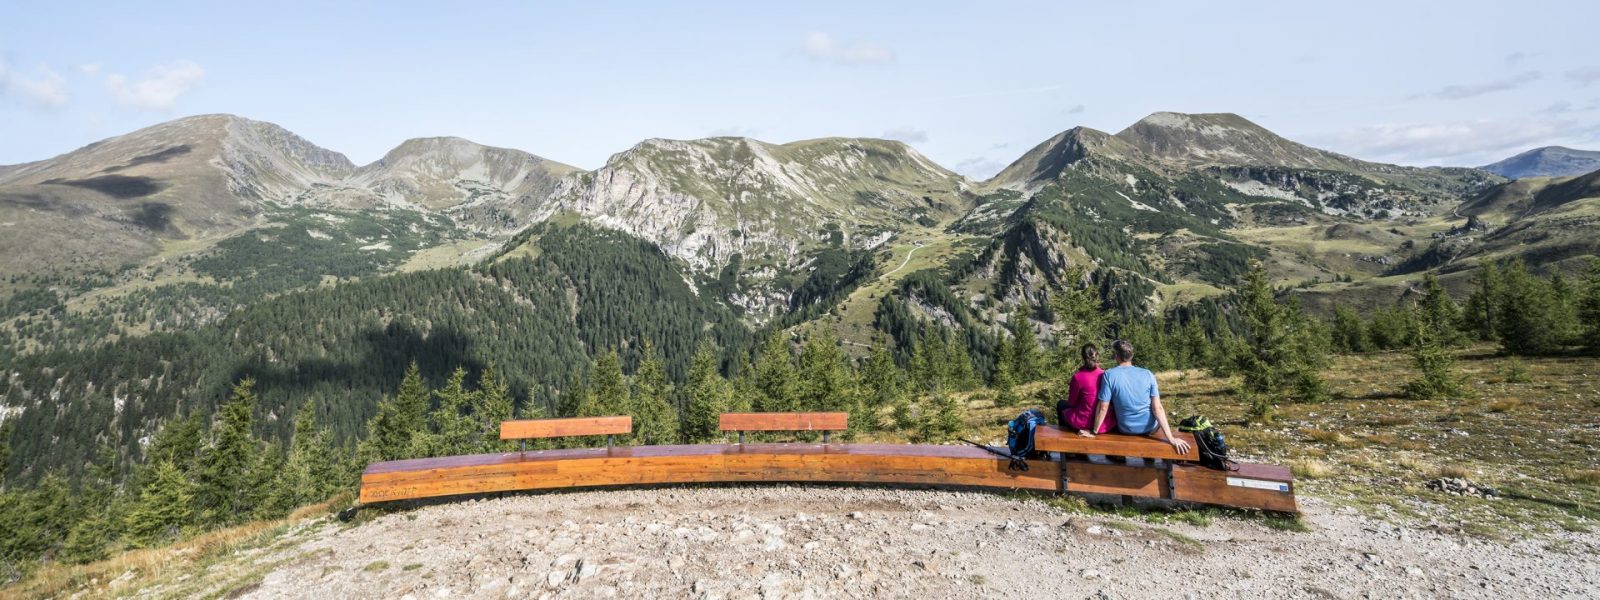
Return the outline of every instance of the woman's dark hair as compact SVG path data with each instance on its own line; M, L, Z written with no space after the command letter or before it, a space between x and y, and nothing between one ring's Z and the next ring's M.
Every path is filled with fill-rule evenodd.
M1083 344L1080 352L1081 354L1082 362L1080 366L1080 370L1091 371L1098 366L1098 348L1094 343Z

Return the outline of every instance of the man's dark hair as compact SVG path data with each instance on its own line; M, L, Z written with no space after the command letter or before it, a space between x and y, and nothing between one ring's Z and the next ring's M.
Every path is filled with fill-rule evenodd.
M1118 362L1124 362L1131 361L1134 355L1134 349L1131 343L1125 340L1116 340L1112 345L1112 349L1114 356Z

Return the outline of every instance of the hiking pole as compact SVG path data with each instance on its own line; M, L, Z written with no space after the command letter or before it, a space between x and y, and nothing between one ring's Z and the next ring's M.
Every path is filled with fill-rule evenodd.
M970 444L1000 457L1005 458L1009 461L1008 468L1012 470L1023 471L1028 471L1029 467L1025 460L1019 457L1014 456L1006 452L1002 452L992 447L962 438L959 440Z

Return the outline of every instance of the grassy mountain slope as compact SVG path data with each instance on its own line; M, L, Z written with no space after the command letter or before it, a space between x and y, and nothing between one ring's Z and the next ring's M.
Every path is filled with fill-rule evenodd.
M1600 169L1600 151L1577 150L1558 146L1550 146L1530 150L1488 165L1480 167L1480 169L1514 179L1538 177L1567 177L1580 175Z

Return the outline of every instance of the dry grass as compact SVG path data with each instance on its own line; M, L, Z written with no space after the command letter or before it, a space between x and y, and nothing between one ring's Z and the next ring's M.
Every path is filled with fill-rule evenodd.
M1518 398L1509 398L1496 401L1490 404L1487 408L1489 412L1496 413L1506 413L1520 408L1524 405L1524 401Z
M1378 426L1391 427L1412 423L1413 419L1407 416L1399 415L1387 415L1377 418L1374 424Z
M92 596L118 596L127 591L143 588L162 575L184 572L206 561L237 550L261 544L282 532L287 526L310 518L329 514L350 504L352 500L349 494L341 494L326 502L299 508L283 519L255 522L210 532L164 547L129 550L101 561L83 565L49 564L42 567L29 578L0 590L0 600L87 595ZM131 572L134 577L123 577Z
M1563 472L1563 478L1566 482L1600 486L1600 469L1569 469Z
M1349 437L1340 432L1321 429L1312 428L1304 430L1306 437L1312 441L1316 442L1340 444L1342 445L1353 441Z
M1294 460L1290 462L1291 472L1297 477L1308 479L1323 479L1332 476L1336 467L1320 459L1308 458Z
M1471 479L1477 476L1475 472L1467 468L1455 465L1448 465L1440 467L1434 471L1434 477L1441 478Z

